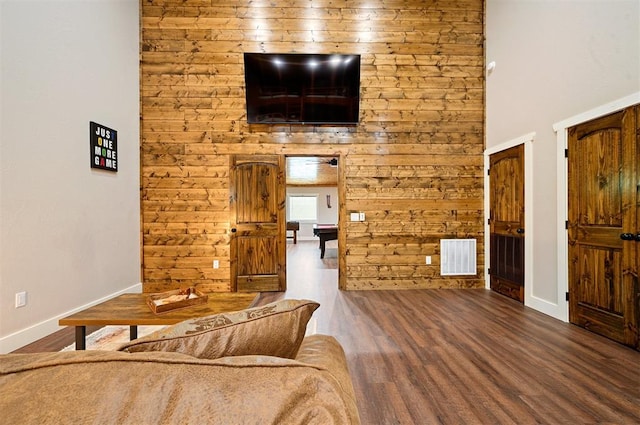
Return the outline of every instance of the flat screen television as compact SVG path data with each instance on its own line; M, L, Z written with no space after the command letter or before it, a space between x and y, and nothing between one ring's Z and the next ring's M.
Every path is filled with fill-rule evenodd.
M354 125L359 121L360 55L328 54L282 54L244 53L247 115L248 123L266 123Z

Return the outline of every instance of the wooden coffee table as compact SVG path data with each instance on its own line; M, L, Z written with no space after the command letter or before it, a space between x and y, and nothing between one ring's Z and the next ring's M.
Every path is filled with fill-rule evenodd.
M78 312L59 320L59 326L75 326L76 350L85 350L86 326L126 325L130 326L130 340L137 339L137 325L169 325L193 318L227 312L242 310L254 306L259 297L259 293L209 293L207 303L170 311L159 314L153 313L145 301L149 294L123 294L111 299Z

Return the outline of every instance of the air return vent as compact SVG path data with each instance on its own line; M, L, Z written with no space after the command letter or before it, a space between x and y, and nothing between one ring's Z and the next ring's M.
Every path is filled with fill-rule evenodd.
M442 239L440 242L441 264L441 275L445 276L450 275L477 275L476 264L476 239Z

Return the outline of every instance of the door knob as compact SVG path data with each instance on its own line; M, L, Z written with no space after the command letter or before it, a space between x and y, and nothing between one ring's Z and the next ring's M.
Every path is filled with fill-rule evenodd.
M627 241L632 241L636 239L636 235L635 235L632 233L622 233L620 236L621 239Z
M237 229L236 228L232 228L231 231L232 233L236 233L237 231Z
M637 233L635 236L635 240L639 242L640 242L640 233Z
M521 234L522 234L526 231L522 228L518 228L516 231L516 233Z

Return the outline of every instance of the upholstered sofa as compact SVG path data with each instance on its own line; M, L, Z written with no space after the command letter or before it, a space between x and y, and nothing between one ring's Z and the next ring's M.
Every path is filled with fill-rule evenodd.
M289 300L283 309L282 302L243 311L184 322L127 344L118 351L86 351L26 354L8 354L0 356L0 409L3 424L340 424L360 424L357 407L343 349L334 337L322 335L304 336L306 323L318 304L302 300Z

